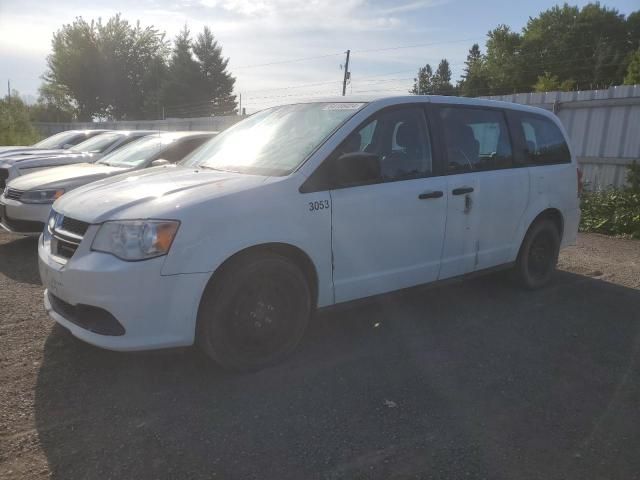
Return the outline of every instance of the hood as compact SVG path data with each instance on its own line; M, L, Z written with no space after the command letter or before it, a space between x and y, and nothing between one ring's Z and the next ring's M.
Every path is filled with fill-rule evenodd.
M119 176L98 181L69 192L56 201L53 208L58 212L89 223L100 223L107 220L118 219L165 218L179 218L182 210L192 205L218 197L255 187L269 180L269 177L176 166L163 166L143 170L124 176Z
M50 155L65 154L69 153L69 150L59 149L42 149L33 147L25 146L12 146L10 147L0 147L0 157L4 159L6 157L21 156L46 155Z
M9 183L10 187L21 191L51 188L63 188L68 189L75 188L100 179L128 171L129 169L91 163L80 163L41 170L18 177Z
M2 156L26 150L33 148L34 147L24 146L0 146L0 156Z
M100 158L100 154L94 154L78 152L72 152L68 150L56 151L50 154L39 152L40 153L25 152L18 154L5 157L0 157L0 167L9 168L14 165L21 170L27 170L33 168L46 168L54 166L64 165L78 163L93 162Z

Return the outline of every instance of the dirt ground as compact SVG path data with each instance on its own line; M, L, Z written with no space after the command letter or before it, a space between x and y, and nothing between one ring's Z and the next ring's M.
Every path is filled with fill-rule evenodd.
M504 274L386 296L346 310L321 313L316 319L297 354L283 364L251 375L233 375L222 372L194 349L128 354L103 351L80 343L46 317L43 308L34 241L0 233L0 478L118 479L197 478L352 479L466 478L479 479L640 479L640 242L594 235L580 235L577 246L564 250L554 284L538 292L525 292L513 286Z

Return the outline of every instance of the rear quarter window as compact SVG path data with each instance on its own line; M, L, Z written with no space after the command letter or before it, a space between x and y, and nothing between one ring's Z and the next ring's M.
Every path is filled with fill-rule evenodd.
M571 163L571 158L569 148L561 131L553 121L545 117L522 115L520 118L520 124L526 145L526 153L528 163L534 165L545 165L567 163Z

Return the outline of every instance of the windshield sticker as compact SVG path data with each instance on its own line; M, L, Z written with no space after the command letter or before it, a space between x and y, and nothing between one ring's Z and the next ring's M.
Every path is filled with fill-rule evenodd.
M363 104L364 103L330 103L332 104L327 104L322 107L322 110L356 110L360 108Z

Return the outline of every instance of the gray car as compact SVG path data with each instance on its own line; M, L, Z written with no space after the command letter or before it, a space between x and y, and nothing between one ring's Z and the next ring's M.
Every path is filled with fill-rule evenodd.
M61 195L80 186L105 178L154 166L159 166L176 163L216 135L217 132L167 132L146 136L92 163L83 163L52 168L22 176L9 182L0 200L0 226L11 232L27 235L40 234L47 219L52 204Z
M94 130L69 130L57 133L42 140L30 146L0 146L0 158L9 156L29 151L35 151L40 154L45 154L51 150L68 149L97 135L110 131L103 129L96 129Z
M7 157L0 157L0 189L4 188L7 182L14 178L46 168L78 163L93 162L125 145L142 137L156 132L148 130L140 130L138 131L113 131L99 134L69 149L62 149L41 151L35 150L24 151Z

